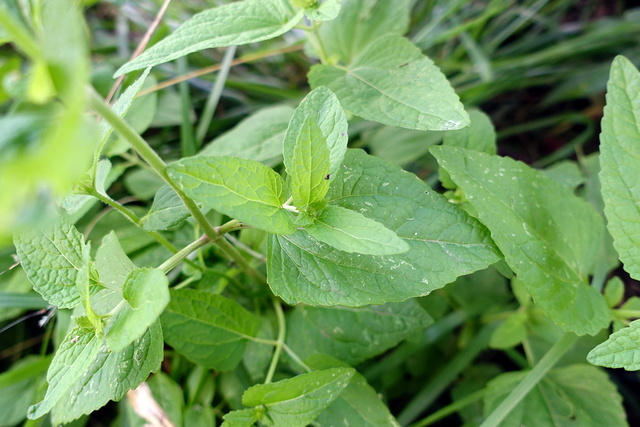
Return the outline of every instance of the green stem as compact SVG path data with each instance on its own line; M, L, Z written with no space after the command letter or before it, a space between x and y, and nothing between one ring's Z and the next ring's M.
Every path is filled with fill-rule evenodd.
M500 404L493 411L479 427L497 427L515 407L519 403L525 398L532 388L536 386L553 367L572 347L578 338L575 334L565 333L551 348L534 367Z
M198 224L209 238L214 241L220 236L209 222L193 200L186 195L182 190L169 176L166 169L166 165L162 159L136 131L107 105L99 94L92 87L88 87L88 96L91 107L97 112L118 132L127 140L142 159L146 161L157 174L176 192Z
M452 414L457 412L461 409L481 399L486 395L487 391L485 388L470 394L435 412L427 417L416 423L411 425L410 427L426 427Z
M621 318L627 319L636 318L640 318L640 311L636 310L616 309L618 310L612 310L615 316Z
M318 31L319 25L315 24L313 26L307 29L307 33L308 39L314 50L317 54L322 64L327 64L329 63L325 48L320 37L319 38Z
M273 301L274 306L278 322L279 329L277 341L273 356L265 379L265 384L269 383L272 381L284 344L286 333L286 323L284 315L281 304L278 300L274 298Z
M176 253L157 268L161 269L166 274L170 271L191 253L209 243L210 241L209 237L205 234L195 241L185 247Z
M293 360L299 365L307 372L311 372L313 370L303 362L300 358L290 347L285 344L284 344L283 348L288 355Z
M208 98L202 113L200 122L198 125L196 133L196 141L201 147L221 96L236 50L236 46L230 46L226 50L222 60L221 67L209 97Z

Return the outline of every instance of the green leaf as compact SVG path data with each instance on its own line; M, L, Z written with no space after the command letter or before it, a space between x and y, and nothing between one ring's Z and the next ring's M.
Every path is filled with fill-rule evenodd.
M607 303L608 307L612 308L621 303L624 296L625 289L624 284L620 278L616 276L607 281L604 291L604 296Z
M320 427L348 427L353 426L368 427L400 427L398 423L375 390L370 386L362 375L356 372L344 392L321 413L314 423ZM315 370L349 366L325 355L316 355L305 360L305 364Z
M102 337L97 335L94 329L89 329L78 326L71 330L60 345L52 361L47 374L47 380L49 384L45 397L42 401L30 407L27 415L29 419L38 419L50 411L64 396L73 385L91 365L99 351L102 341Z
M333 368L300 375L277 382L253 386L245 391L242 398L242 403L247 406L255 406L264 405L266 413L261 422L268 426L304 427L315 420L319 414L337 398L349 384L355 370L351 368Z
M260 163L244 159L229 157L191 157L172 164L168 167L168 174L178 182L183 191L190 197L208 207L235 218L255 227L274 233L293 233L296 229L291 218L282 205L285 201L282 178L273 170Z
M445 132L443 140L443 145L460 147L483 152L490 154L496 154L497 150L496 143L496 134L490 119L487 115L480 111L475 109L469 111L470 125L459 130ZM446 172L441 170L440 173L440 180L445 188L452 189L456 187Z
M614 245L627 272L635 279L640 280L640 146L638 142L640 138L640 99L637 95L640 91L640 73L625 57L617 56L612 65L610 77L607 87L606 103L602 125L600 156L601 171L599 175L602 187L602 194L605 205L604 211L608 222L607 226L614 240Z
M301 302L312 305L328 305L359 306L402 301L415 296L426 295L463 275L486 267L499 259L497 252L485 228L414 176L403 171L398 167L366 154L360 150L348 150L343 167L335 177L326 198L330 205L339 206L356 211L392 230L410 246L410 250L402 254L382 256L370 256L346 253L312 239L303 230L289 236L269 236L267 252L267 265L268 281L273 291L291 305Z
M597 333L609 323L610 315L604 299L600 293L588 284L589 275L592 271L603 233L602 221L592 207L540 172L512 159L499 157L455 147L432 147L431 152L457 185L463 190L469 203L477 210L479 219L488 227L494 240L511 268L525 284L526 288L538 306L558 325L564 329L580 335Z
M526 323L528 319L526 311L518 311L510 316L494 330L490 339L489 346L495 349L506 349L511 348L521 343L527 336L527 332Z
M429 147L442 141L443 136L443 132L429 132L412 130L388 126L381 126L372 132L365 135L363 139L367 144L372 154L394 164L401 166L405 166L410 163L415 161L428 153Z
M261 419L263 415L263 411L260 411L261 408L251 408L249 409L245 409L232 411L228 413L223 416L224 421L220 427L253 427L257 421Z
M585 364L578 364L552 370L511 412L499 427L542 426L553 426L564 427L577 426L594 427L605 426L618 427L627 426L621 397L606 373L599 369ZM490 381L484 401L485 405L485 415L491 413L511 391L526 374L526 372L515 372L501 375Z
M109 348L114 351L120 351L142 336L147 330L158 318L169 302L170 297L168 288L169 282L162 270L158 269L141 268L133 271L128 275L122 287L122 294L126 303L118 310L109 324L109 328L106 333L106 342Z
M129 258L124 251L114 231L112 231L103 238L101 246L97 249L95 260L95 266L98 272L101 285L109 289L120 291L130 273L138 268Z
M330 22L323 23L319 30L319 34L327 56L338 61L348 64L364 49L380 36L389 34L402 35L408 30L410 18L410 0L342 0L340 13L336 19Z
M151 207L149 211L141 220L142 228L149 231L166 230L178 225L189 216L189 212L180 198L170 186L165 185L158 190L155 196Z
M153 376L148 382L149 387L155 400L169 418L169 423L175 426L183 426L182 414L184 405L184 392L179 384L167 374L161 372Z
M422 130L448 130L459 129L469 124L469 118L458 98L443 74L420 50L407 40L393 34L376 39L347 67L324 65L313 65L308 77L311 87L326 86L333 91L345 109L360 117L393 126Z
M157 65L204 49L253 43L274 38L290 30L302 18L302 11L295 13L289 4L287 0L245 0L228 4L199 13L180 26L175 32L134 59L123 66L116 72L115 77L125 74L131 71Z
M244 119L231 130L218 137L205 146L199 155L204 156L231 156L261 162L268 166L274 166L282 162L283 142L285 133L294 110L288 106L284 105L264 108Z
M423 329L432 323L431 317L412 299L403 303L390 303L380 306L371 306L356 309L352 308L334 307L330 308L318 307L298 306L288 315L286 344L303 360L315 353L324 353L351 365L355 365L367 359L377 355L396 345L408 336Z
M223 371L234 369L242 359L248 337L255 337L260 327L260 318L247 311L236 302L213 293L185 289L171 290L171 300L161 318L166 342L190 360L203 366Z
M350 253L358 253L370 255L391 255L405 252L409 250L409 246L393 232L380 223L368 218L357 212L337 206L326 206L310 226L304 228L310 235L321 242L326 243L339 250Z
M542 172L563 186L573 191L579 186L585 182L585 177L584 177L580 167L575 161L561 161L553 164L544 170Z
M324 0L323 2L311 7L304 8L304 13L307 18L311 21L318 21L316 22L329 21L335 19L340 13L340 0Z
M304 208L313 203L323 199L329 188L329 149L319 126L311 116L303 117L301 123L297 121L298 117L295 112L285 137L284 146L284 161L288 175L288 183L291 188L294 207Z
M292 157L296 141L307 118L318 125L329 149L329 159L330 165L328 173L335 175L341 166L347 149L348 137L347 133L348 127L346 116L336 96L327 87L319 87L307 95L295 111L285 138L284 148L285 156Z
M82 235L73 225L61 220L45 228L34 228L15 235L14 242L21 264L34 288L48 302L61 308L73 308L82 301L76 285L76 280L78 273L88 261L85 251L86 246Z
M141 382L145 381L151 372L158 372L164 356L164 343L160 324L156 321L143 336L119 352L113 352L103 345L89 367L72 385L52 410L52 420L55 425L69 422L84 414L88 414L100 408L112 400L117 401L123 398L128 391L137 387Z
M635 320L629 324L629 326L614 333L604 342L596 347L588 354L587 359L590 363L601 366L612 368L623 368L629 371L635 371L640 370L640 320Z
M2 418L0 421L0 426L5 427L11 427L16 425L26 418L26 414L36 395L39 383L41 382L45 372L51 361L51 357L34 357L30 356L17 362L8 370L0 374L0 408L2 412Z

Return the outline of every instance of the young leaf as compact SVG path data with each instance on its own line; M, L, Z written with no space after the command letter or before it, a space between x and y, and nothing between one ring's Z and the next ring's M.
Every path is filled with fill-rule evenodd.
M382 35L392 34L403 35L409 27L411 5L409 0L342 0L340 13L334 21L324 23L319 29L319 34L327 56L345 64L350 64L355 57L365 48Z
M301 209L315 202L322 201L329 187L328 175L330 166L329 159L329 151L326 140L314 118L309 116L303 117L301 123L296 121L299 117L295 112L285 137L284 146L284 161L288 175L288 182L292 192L293 204Z
M347 67L327 65L313 65L308 77L312 87L326 86L333 91L345 109L360 117L393 126L422 130L450 130L459 129L469 124L469 118L458 98L443 74L419 49L406 39L395 35L387 35L376 40L371 44Z
M109 289L116 290L121 290L129 274L138 268L128 257L122 248L114 231L112 231L103 238L101 246L97 249L95 260L95 266L99 274L100 281L103 286Z
M117 77L131 71L157 65L204 49L252 43L274 38L290 30L302 17L302 11L294 12L287 0L246 0L231 3L199 13L183 24L172 34L120 68L113 77Z
M260 421L268 426L305 427L316 419L318 415L338 397L349 384L355 370L351 368L333 368L300 375L292 378L273 383L264 384L251 387L244 392L242 399L244 405L252 407L262 405L266 408L266 414Z
M537 305L557 324L564 329L579 334L595 334L610 322L610 315L604 299L600 293L588 284L588 277L592 270L603 232L602 221L592 207L540 172L512 159L499 157L455 147L432 147L431 151L443 169L448 172L453 180L465 193L468 201L478 212L479 219L490 229L492 237L504 255L507 263L523 282Z
M327 87L319 87L307 95L295 111L285 137L284 150L285 157L292 157L302 126L307 118L318 125L329 149L329 159L330 165L328 173L332 175L336 174L340 168L347 149L348 137L347 133L348 127L346 116L336 96Z
M229 157L190 157L169 165L168 174L178 182L184 192L190 197L208 207L235 218L255 227L273 233L286 234L296 231L293 221L286 210L281 207L284 202L283 182L281 177L273 170L260 163L244 159Z
M158 190L155 196L151 207L149 211L141 220L142 228L149 231L166 230L177 225L189 216L189 212L180 198L170 186L165 185Z
M130 272L122 287L122 294L126 302L114 316L106 333L106 343L111 350L116 352L120 351L142 336L145 332L158 318L169 302L168 280L160 269L141 268Z
M255 337L260 327L260 318L254 315L235 302L219 295L201 291L183 289L171 291L171 300L161 318L166 342L190 360L204 366L222 371L231 370L241 361L244 353L247 337Z
M91 365L99 351L102 341L102 336L96 335L95 330L78 326L71 330L60 345L52 361L47 374L47 380L49 384L45 397L42 401L30 407L27 415L29 419L37 419L49 412L64 396L73 385Z
M355 372L350 384L331 405L319 415L314 424L320 427L348 427L352 426L371 427L399 427L400 425L390 412L377 393L360 373ZM315 370L349 366L326 355L317 354L304 360L306 365Z
M380 223L368 218L357 212L337 206L330 205L325 207L311 225L305 228L308 234L320 241L328 244L339 250L350 253L358 253L370 255L389 255L403 253L410 249L408 244L393 232Z
M626 271L634 278L640 281L640 216L638 205L640 198L640 121L640 73L625 57L617 56L612 65L610 77L607 87L606 103L602 125L600 156L601 171L599 175L602 187L602 194L605 205L604 211L608 221L607 226L614 240L614 244Z
M335 19L339 15L340 11L340 0L325 0L321 3L318 4L317 0L311 2L316 4L304 8L304 13L307 18L311 21L315 21L319 22L324 21L329 21Z
M268 166L274 166L282 162L283 142L284 136L293 113L294 109L289 106L281 105L262 109L242 120L231 130L218 137L205 146L199 154L201 156L232 156L261 162Z
M83 235L72 225L62 220L44 229L37 228L14 235L14 242L21 264L34 288L48 302L61 308L73 308L82 301L76 285L77 272L82 269L88 261L84 255L85 246Z
M635 320L629 324L629 326L614 333L603 343L591 350L587 357L588 362L597 365L612 368L623 368L629 371L633 371L640 370L640 320Z
M552 370L510 413L500 425L502 427L574 425L579 426L603 426L620 427L627 426L622 405L622 400L614 385L609 379L606 373L599 369L585 364L578 364ZM490 414L522 379L526 373L517 372L500 375L489 383L485 400L485 415Z
M360 150L348 150L343 167L335 177L326 198L329 204L354 210L392 230L410 246L410 250L402 254L381 256L370 256L346 253L312 239L303 230L289 236L269 236L267 254L268 281L274 293L291 305L301 302L312 305L330 305L359 306L402 301L415 296L426 295L463 275L486 267L499 259L496 249L483 226L444 198L414 176L403 171L398 167L366 154Z
M519 344L526 339L527 335L526 323L527 319L527 313L524 311L518 311L510 316L493 331L489 344L490 347L496 349L506 349L511 348Z
M156 321L143 336L119 352L113 352L103 345L91 364L81 377L74 382L52 410L52 420L55 425L67 423L79 417L84 414L88 414L100 408L110 401L119 401L130 390L135 388L148 377L151 372L157 372L164 357L164 343L160 324Z
M432 323L431 317L412 299L403 303L390 303L380 306L372 306L355 309L351 308L335 307L330 308L318 307L298 306L288 315L287 344L298 356L304 359L315 353L324 353L351 365L355 365L393 347L409 335L426 327Z

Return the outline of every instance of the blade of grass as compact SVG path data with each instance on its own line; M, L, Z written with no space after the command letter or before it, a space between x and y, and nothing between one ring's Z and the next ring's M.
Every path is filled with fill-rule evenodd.
M195 155L197 151L197 147L190 116L192 103L189 88L189 84L185 81L178 83L181 103L181 124L180 128L181 132L181 138L182 156L187 157ZM181 57L176 60L179 74L186 74L187 68L187 62L186 57Z

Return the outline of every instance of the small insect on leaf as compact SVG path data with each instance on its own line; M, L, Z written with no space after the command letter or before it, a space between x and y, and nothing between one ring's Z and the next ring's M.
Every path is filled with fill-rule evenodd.
M324 178L325 180L329 180L330 178L330 174L327 174Z

